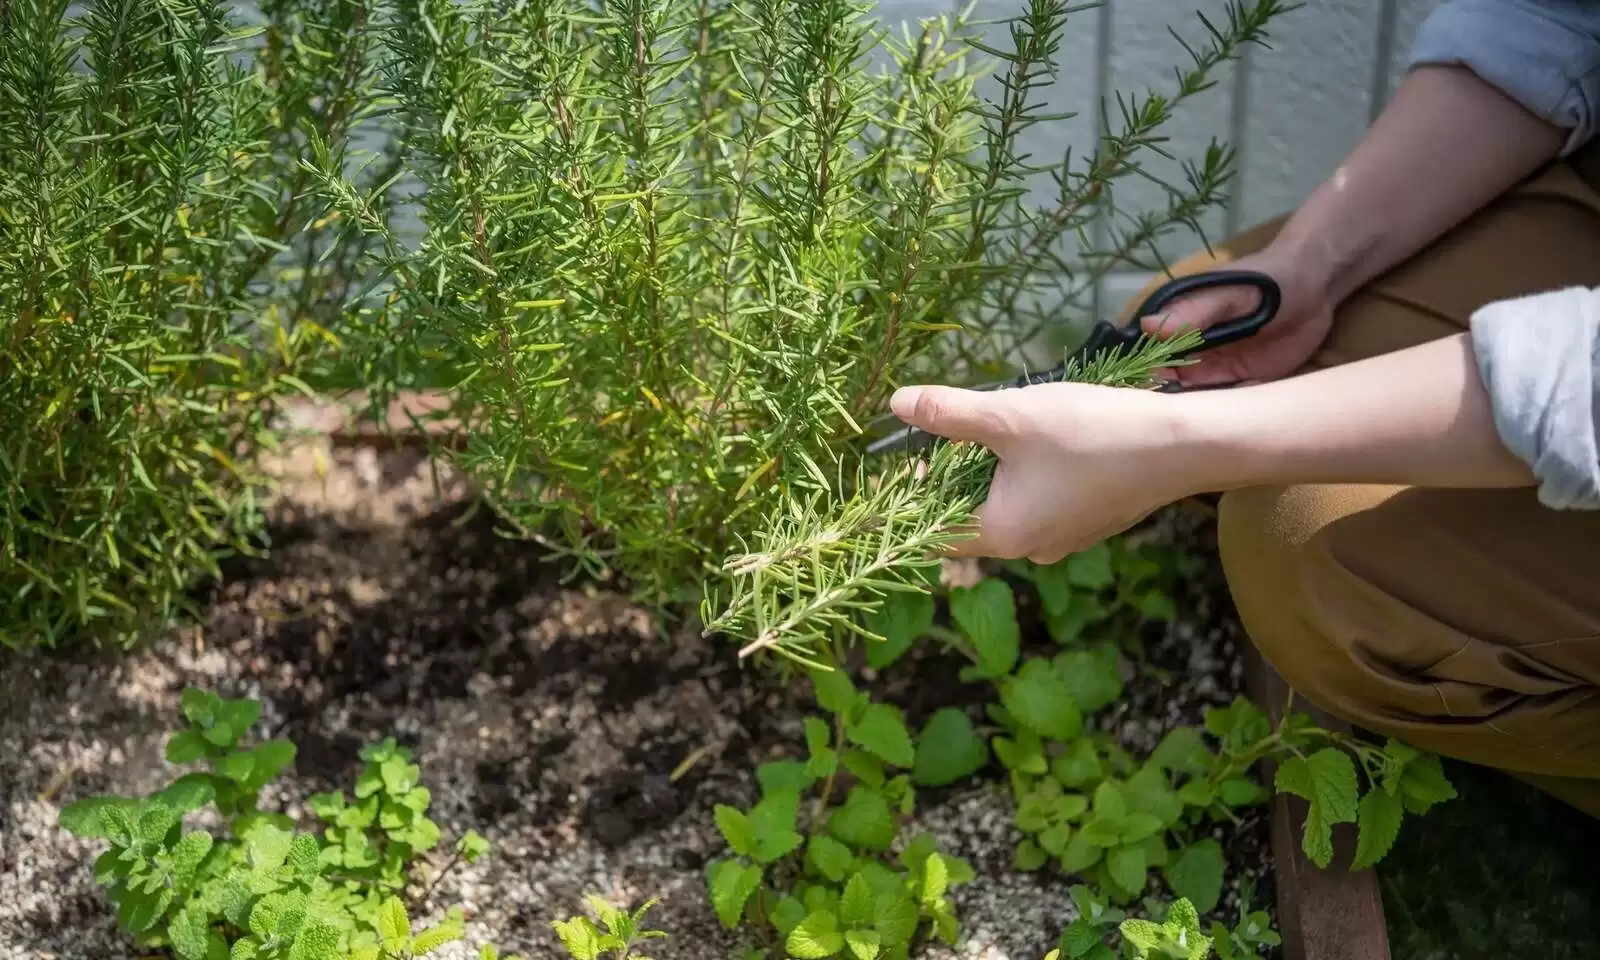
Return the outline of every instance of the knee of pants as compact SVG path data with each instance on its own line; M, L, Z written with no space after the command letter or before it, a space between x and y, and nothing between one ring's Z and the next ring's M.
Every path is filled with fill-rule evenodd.
M1219 510L1219 546L1227 580L1246 633L1263 656L1298 694L1345 721L1370 728L1383 727L1382 718L1400 707L1387 696L1392 692L1337 627L1320 615L1348 585L1331 579L1326 527L1351 511L1350 488L1298 486L1249 489L1225 494Z

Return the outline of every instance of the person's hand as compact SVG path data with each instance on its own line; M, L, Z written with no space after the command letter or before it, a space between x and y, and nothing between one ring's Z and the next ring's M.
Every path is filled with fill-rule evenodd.
M1155 510L1200 490L1204 457L1187 456L1176 397L1145 391L1069 383L1049 383L994 391L973 391L941 386L906 386L891 397L891 408L903 421L946 439L977 442L997 455L999 464L986 502L979 508L977 537L954 545L952 555L1024 558L1047 564L1128 529Z
M1279 379L1297 371L1311 358L1330 332L1335 304L1324 279L1288 250L1271 247L1226 265L1225 269L1249 269L1267 274L1279 284L1283 298L1278 315L1252 338L1204 352L1190 364L1158 372L1160 378L1174 380L1188 387L1259 382ZM1174 301L1165 312L1144 318L1141 329L1150 337L1166 338L1191 328L1201 330L1252 313L1260 303L1260 293L1251 287L1231 286L1198 291Z

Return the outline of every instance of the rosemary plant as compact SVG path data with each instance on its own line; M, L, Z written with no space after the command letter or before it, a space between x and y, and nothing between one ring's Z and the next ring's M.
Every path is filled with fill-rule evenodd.
M337 157L370 109L370 66L361 5L353 0L270 0L260 4L261 24L246 26L219 0L90 0L0 0L0 645L51 645L85 632L125 637L147 617L172 611L195 575L215 569L219 555L250 547L255 510L246 452L266 438L276 397L295 389L319 346L335 338L341 300L361 258L360 248L329 236L301 200L308 177L297 164L306 128L315 128Z
M990 467L977 452L956 446L940 452L922 482L897 465L883 478L861 460L861 436L895 386L913 372L961 382L1016 369L1020 347L1072 305L1110 264L1135 258L1221 201L1232 154L1215 145L1168 191L1169 205L1131 217L1108 249L1081 256L1088 225L1111 208L1120 178L1147 175L1142 158L1164 152L1159 131L1179 103L1207 89L1218 66L1264 36L1280 0L1238 0L1205 34L1169 92L1119 99L1092 156L1048 161L1028 155L1022 137L1053 117L1041 107L1073 8L1064 0L1024 0L1006 51L986 45L969 11L888 30L853 0L375 0L392 121L405 127L422 230L417 240L329 155L307 161L331 210L370 241L383 282L361 305L359 360L376 403L424 366L455 399L445 416L460 426L457 459L517 533L541 540L591 574L622 578L644 600L678 610L701 600L713 626L748 637L812 635L892 586L966 514ZM1135 381L1165 354L1154 347L1103 373L1108 382ZM1028 188L1047 175L1060 185L1053 203L1034 209ZM986 100L980 84L992 71L1000 92Z

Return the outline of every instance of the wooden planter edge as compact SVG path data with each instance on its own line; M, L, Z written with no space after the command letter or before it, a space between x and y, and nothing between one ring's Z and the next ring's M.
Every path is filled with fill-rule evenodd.
M1271 839L1283 960L1392 960L1378 878L1372 869L1352 873L1348 868L1357 841L1353 824L1339 824L1334 833L1335 859L1328 869L1319 868L1305 856L1300 843L1308 805L1302 798L1276 793L1271 803ZM1286 683L1253 647L1247 645L1244 662L1248 694L1276 720L1280 719L1290 692ZM1349 732L1351 726L1299 699L1295 706L1326 729Z

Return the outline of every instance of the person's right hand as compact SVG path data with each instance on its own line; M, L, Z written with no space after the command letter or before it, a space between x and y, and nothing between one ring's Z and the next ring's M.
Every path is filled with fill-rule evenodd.
M1253 337L1199 354L1193 362L1158 373L1162 377L1190 387L1261 382L1279 379L1296 372L1311 358L1331 330L1335 303L1327 285L1316 272L1298 266L1290 253L1269 246L1260 252L1223 265L1218 269L1247 269L1265 273L1279 283L1283 300L1278 315ZM1237 286L1199 290L1172 302L1165 312L1144 318L1141 326L1148 337L1166 338L1191 328L1202 330L1249 314L1259 306L1260 294L1252 287Z

